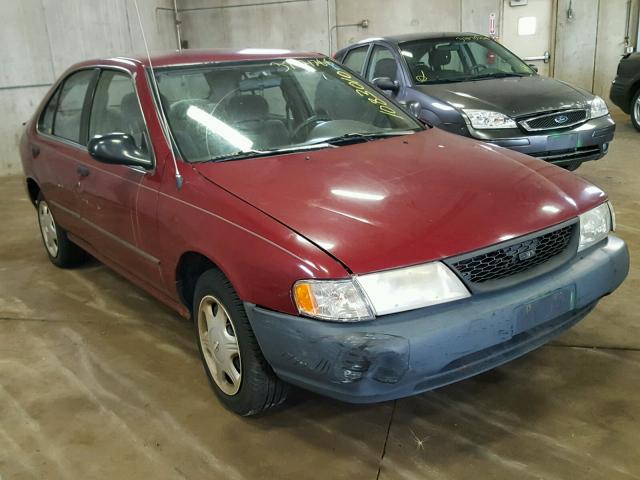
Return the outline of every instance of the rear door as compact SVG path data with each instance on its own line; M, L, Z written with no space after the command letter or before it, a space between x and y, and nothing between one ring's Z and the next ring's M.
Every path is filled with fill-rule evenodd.
M80 162L86 155L86 143L83 136L83 126L86 121L87 107L92 89L98 74L98 69L86 69L72 73L64 79L51 97L42 113L37 126L37 134L31 147L34 158L33 165L44 196L48 200L56 220L62 227L80 237L84 237L85 226L80 219L80 206L78 196L79 168Z

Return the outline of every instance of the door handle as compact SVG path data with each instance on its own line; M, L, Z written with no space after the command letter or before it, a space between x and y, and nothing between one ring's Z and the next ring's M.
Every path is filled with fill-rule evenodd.
M83 165L78 165L77 168L77 172L80 177L87 177L90 173L90 169L87 167Z
M544 61L544 63L548 63L551 57L550 53L549 51L545 51L543 55L539 56L525 57L522 59L525 61Z
M34 144L30 144L31 151L33 159L34 158L36 158L40 153L40 148L38 145Z

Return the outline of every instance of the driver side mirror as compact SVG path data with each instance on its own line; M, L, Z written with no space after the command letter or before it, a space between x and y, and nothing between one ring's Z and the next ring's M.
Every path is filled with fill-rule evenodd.
M532 64L528 64L529 67L536 73L538 73L538 67L536 65Z
M102 136L93 138L88 142L88 150L90 155L98 161L109 164L136 166L142 167L149 170L152 166L152 162L148 155L142 152L136 144L135 140L131 135L120 133L113 133Z
M398 92L400 88L399 82L388 77L381 77L373 79L372 83L381 90L386 91L390 91L394 93Z

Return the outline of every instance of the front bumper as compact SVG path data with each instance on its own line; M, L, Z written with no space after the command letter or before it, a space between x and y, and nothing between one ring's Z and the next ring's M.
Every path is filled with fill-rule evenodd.
M503 290L474 295L467 299L432 307L380 317L370 322L356 323L332 323L278 313L245 303L245 308L263 354L277 375L285 381L330 397L353 403L369 403L405 397L429 390L481 373L522 355L552 339L582 319L595 305L599 299L615 290L628 274L629 256L625 242L612 234L602 245L581 253L571 262L547 274Z
M531 132L524 134L520 129L498 130L469 131L473 137L492 144L508 148L562 166L578 161L582 162L601 158L607 153L609 143L613 140L615 131L615 123L609 114L602 117L590 120L572 129L563 131Z
M622 80L617 77L612 84L610 90L610 100L616 105L623 110L624 113L629 114L631 109L631 102L632 100L631 95L632 87Z

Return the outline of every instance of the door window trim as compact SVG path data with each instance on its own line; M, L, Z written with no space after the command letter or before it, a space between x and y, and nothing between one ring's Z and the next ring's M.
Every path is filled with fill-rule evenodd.
M89 121L98 81L103 70L114 70L124 73L130 77L132 81L142 116L145 130L149 139L150 147L150 153L152 164L149 169L135 166L126 166L130 169L142 173L152 175L156 173L156 160L155 147L153 143L148 125L141 102L137 84L136 82L137 72L132 72L127 68L115 65L95 64L97 65L87 66L73 70L56 82L55 86L39 111L36 124L36 132L39 136L88 152L87 146L55 135L44 132L40 129L40 120L49 103L70 77L77 73L88 70L95 70L97 73L88 86L83 103L83 110L81 118L81 123L80 136L88 142L89 126ZM53 125L55 128L55 117L60 99L58 97L54 117L54 121Z
M408 66L405 58L401 55L399 45L392 44L380 41L375 41L370 44L370 49L367 58L366 68L362 76L370 83L372 82L368 78L369 70L371 66L371 61L373 57L373 51L376 46L383 48L385 48L390 51L398 66L397 80L400 84L401 87L408 86L412 86L412 82L409 80L410 76L408 73Z
M135 94L142 118L145 131L149 145L149 152L151 163L150 169L146 169L142 167L134 166L128 166L128 168L145 173L155 173L156 167L156 157L154 147L140 98L136 82L136 73L129 70L123 67L106 65L97 66L99 72L96 79L87 113L86 130L87 142L90 128L90 121L98 83L104 71L109 70L123 73L129 77L132 83Z
M87 87L82 104L82 111L80 119L80 140L84 139L84 125L87 105L87 101L89 97L89 92L95 89L96 80L99 75L98 66L88 66L72 71L56 83L52 93L48 96L44 105L38 113L38 120L36 124L36 133L42 136L59 142L71 146L81 149L87 149L86 145L80 143L57 135L55 135L55 122L60 102L60 95L58 95L64 87L65 83L75 74L85 71L92 71L96 72ZM41 131L41 120L49 104L57 94L58 96L54 113L51 134Z
M373 43L367 43L365 44L358 44L347 50L344 55L340 63L346 69L353 73L356 73L366 79L366 74L373 46ZM349 55L354 51L361 48L366 48L367 50L364 58L362 67L362 71L358 72L353 70L344 63Z

